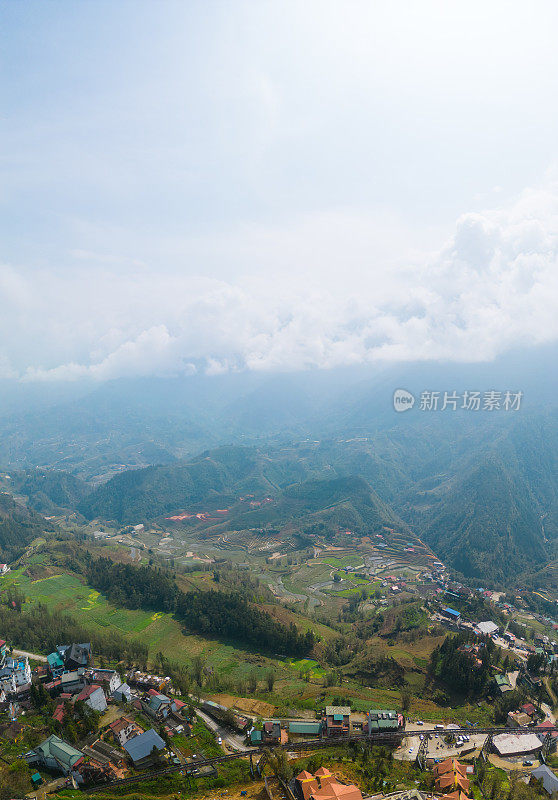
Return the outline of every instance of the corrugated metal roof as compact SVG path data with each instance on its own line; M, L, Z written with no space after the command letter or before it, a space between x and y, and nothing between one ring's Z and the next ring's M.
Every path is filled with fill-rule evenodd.
M289 732L292 733L304 734L308 734L319 735L321 728L321 722L289 722Z
M135 763L150 755L154 746L159 750L163 750L166 744L153 728L133 738L124 744L124 748Z

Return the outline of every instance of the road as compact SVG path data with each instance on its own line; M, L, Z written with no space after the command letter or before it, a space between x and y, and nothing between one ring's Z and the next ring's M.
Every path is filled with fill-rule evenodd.
M156 771L137 774L106 784L88 787L88 793L104 792L113 787L127 786L180 771L186 772L190 769L199 769L206 766L213 766L248 756L259 755L266 751L265 746L251 748L243 746L242 752L231 753L193 762L188 765L172 765ZM371 737L366 734L343 737L343 743L355 742L388 743L400 737L409 739L417 736L415 731L403 731L380 731ZM329 739L317 739L292 742L276 747L292 751L318 750L331 746L339 746L339 740L334 737ZM475 736L483 734L509 732L510 728L504 727L475 729ZM473 730L469 727L452 730L453 735L465 734L470 736ZM205 719L212 730L221 727L212 721L209 724L209 717L198 711L201 717ZM521 732L529 734L539 729L535 728L518 728L513 731L517 734ZM440 730L428 729L423 729L424 734L439 734ZM230 739L231 734L225 730L226 735Z
M451 731L430 731L430 737L428 743L427 757L443 759L450 757L457 758L462 751L471 747L482 748L487 734L478 734L474 732L474 727L466 732L470 738L470 742L456 747L445 743L444 736ZM421 742L420 735L423 735L424 727L415 725L417 723L408 723L405 728L407 734L407 738L400 748L395 751L395 757L401 760L413 761L416 757Z
M243 752L253 749L245 745L242 737L239 735L232 732L228 729L222 726L205 713L198 709L196 709L196 715L201 718L208 728L218 736L233 750Z
M45 656L17 649L13 649L12 654L13 656L26 657L32 660L41 662L46 663L47 659Z

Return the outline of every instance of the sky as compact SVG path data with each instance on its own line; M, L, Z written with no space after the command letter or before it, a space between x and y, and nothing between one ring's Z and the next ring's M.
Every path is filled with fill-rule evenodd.
M558 5L552 0L492 2L329 0L233 1L2 1L0 87L0 377L23 381L58 381L237 370L292 370L408 360L488 360L516 346L535 346L558 340Z

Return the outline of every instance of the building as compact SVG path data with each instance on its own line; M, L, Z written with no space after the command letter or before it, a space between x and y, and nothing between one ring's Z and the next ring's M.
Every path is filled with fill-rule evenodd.
M125 743L133 738L142 734L143 730L131 718L125 717L121 717L110 724L109 728L118 744L123 747Z
M66 742L53 734L40 745L36 748L26 753L24 757L28 764L33 765L38 765L43 768L55 772L60 772L64 775L69 775L74 773L78 773L80 768L84 761L84 756L82 752L76 749Z
M101 686L93 684L85 687L82 690L75 698L75 702L83 701L90 709L99 712L104 712L107 708L107 703L105 694Z
M112 697L117 701L130 702L132 698L130 686L126 683L121 683L112 693Z
M403 721L402 717L395 710L370 710L367 715L367 732L370 735L379 731L390 730L396 730L400 727L402 727Z
M57 648L59 653L63 657L66 670L71 671L85 668L90 664L92 653L91 643L74 644L68 646L61 646Z
M558 778L554 772L546 765L542 765L531 771L531 777L536 779L542 782L542 785L546 792L550 795L558 791Z
M85 687L86 683L84 676L76 670L72 672L64 672L54 683L54 689L60 692L72 695L80 691ZM48 684L46 688L50 689L51 684Z
M321 724L319 721L315 722L297 721L292 721L288 723L289 738L291 735L299 736L303 739L310 736L319 736L321 732Z
M525 727L532 724L532 718L527 714L520 711L508 712L506 724L509 728L520 727Z
M124 744L124 748L136 768L142 768L150 766L157 760L158 753L165 749L165 742L156 732L152 727L151 729L131 739Z
M305 770L304 770L296 776L295 780L296 792L300 800L310 800L310 798L314 792L319 790L319 786L318 781L313 774Z
M8 565L4 563L0 563L0 576L6 575L8 571L9 572L10 569Z
M52 718L61 724L64 722L66 714L65 713L64 703L60 702L55 708L54 712L52 714Z
M327 706L322 716L322 727L326 736L342 736L349 735L350 731L350 717L351 709L347 706Z
M95 783L116 780L124 777L127 771L127 767L122 753L101 740L97 740L90 746L85 746L82 751L86 759L85 763L80 769L80 773L86 781L94 781Z
M538 752L542 747L542 743L539 738L535 733L527 733L523 734L519 733L505 733L497 735L493 739L493 745L498 754L503 757L522 755Z
M555 745L558 738L558 729L556 726L556 724L549 721L545 721L537 725L537 729L539 737L543 740L549 733Z
M53 678L56 678L62 675L65 670L64 662L59 652L55 651L47 656L47 663L49 671Z
M19 687L31 685L32 673L28 658L18 660L8 657L4 657L3 661L3 665L0 671L0 688L4 690L8 694L16 692Z
M433 771L435 780L435 790L442 794L457 792L462 792L467 796L470 786L470 782L467 777L467 770L466 765L450 758L441 762L435 766Z
M249 736L251 745L257 746L262 744L262 731L256 729L251 729Z
M263 722L262 729L262 743L273 745L281 743L281 736L282 734L280 721L275 719L273 720L267 720Z
M505 693L512 690L512 686L511 686L507 677L505 674L497 674L494 679L494 684L497 691L501 694Z
M477 634L482 635L494 636L499 632L499 628L494 622L490 621L485 621L477 624L474 630Z
M447 618L455 622L459 621L461 616L460 612L449 607L447 607L442 609L440 613Z
M173 701L165 695L161 694L154 690L149 690L147 696L141 700L142 709L153 718L159 721L166 719L171 712L176 710L176 707Z
M344 784L338 781L336 777L325 767L320 767L313 775L305 770L298 774L294 780L294 788L299 800L362 800L362 795L359 789L353 784Z
M120 676L115 670L109 669L90 669L85 672L86 679L93 683L103 687L107 695L112 695L114 692L122 683Z

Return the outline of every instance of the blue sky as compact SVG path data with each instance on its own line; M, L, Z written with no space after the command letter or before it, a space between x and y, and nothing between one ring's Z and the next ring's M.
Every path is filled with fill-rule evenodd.
M0 301L6 312L0 320L0 374L18 379L104 378L194 369L287 369L405 358L488 358L518 342L535 344L558 336L551 310L556 304L558 107L558 6L553 2L273 2L69 2L2 2L2 155Z

